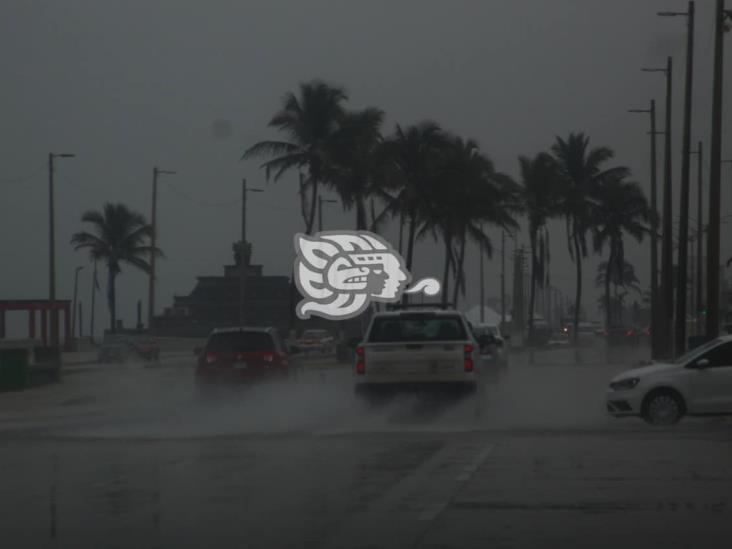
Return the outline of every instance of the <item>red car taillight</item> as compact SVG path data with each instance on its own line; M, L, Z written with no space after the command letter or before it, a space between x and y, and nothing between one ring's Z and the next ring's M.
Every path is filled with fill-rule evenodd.
M465 372L472 372L474 369L474 364L472 355L474 348L471 344L467 344L464 347L464 368Z
M211 364L217 361L219 357L217 353L211 352L207 352L205 356L205 361L207 364Z
M360 375L365 374L365 349L359 345L356 350L357 359L356 366L356 373Z

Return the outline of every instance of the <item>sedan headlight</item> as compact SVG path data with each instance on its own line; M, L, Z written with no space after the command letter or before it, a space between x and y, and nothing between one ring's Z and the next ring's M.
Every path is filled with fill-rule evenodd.
M615 391L628 390L633 388L639 383L640 379L636 377L631 378L627 378L616 381L610 383L610 388Z

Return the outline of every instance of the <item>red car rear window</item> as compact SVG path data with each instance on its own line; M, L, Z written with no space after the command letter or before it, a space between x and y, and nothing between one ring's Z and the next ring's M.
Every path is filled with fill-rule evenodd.
M235 353L265 351L275 351L275 344L270 334L263 332L224 332L211 335L206 346L208 351L223 353Z

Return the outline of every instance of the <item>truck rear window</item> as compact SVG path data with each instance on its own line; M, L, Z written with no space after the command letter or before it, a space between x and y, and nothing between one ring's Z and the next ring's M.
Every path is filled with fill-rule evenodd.
M207 344L207 351L223 353L228 353L266 351L271 351L275 350L274 342L272 338L268 333L262 332L243 332L224 332L211 335Z
M423 316L415 315L406 317L391 317L375 318L369 336L368 342L437 341L461 341L467 338L464 326L459 316Z

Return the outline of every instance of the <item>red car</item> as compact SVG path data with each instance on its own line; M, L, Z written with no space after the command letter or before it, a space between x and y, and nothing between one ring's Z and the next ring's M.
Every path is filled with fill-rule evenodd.
M244 381L264 378L288 376L291 372L290 358L283 342L275 328L226 328L213 330L208 338L204 347L196 350L198 361L196 372L199 381L212 380Z

